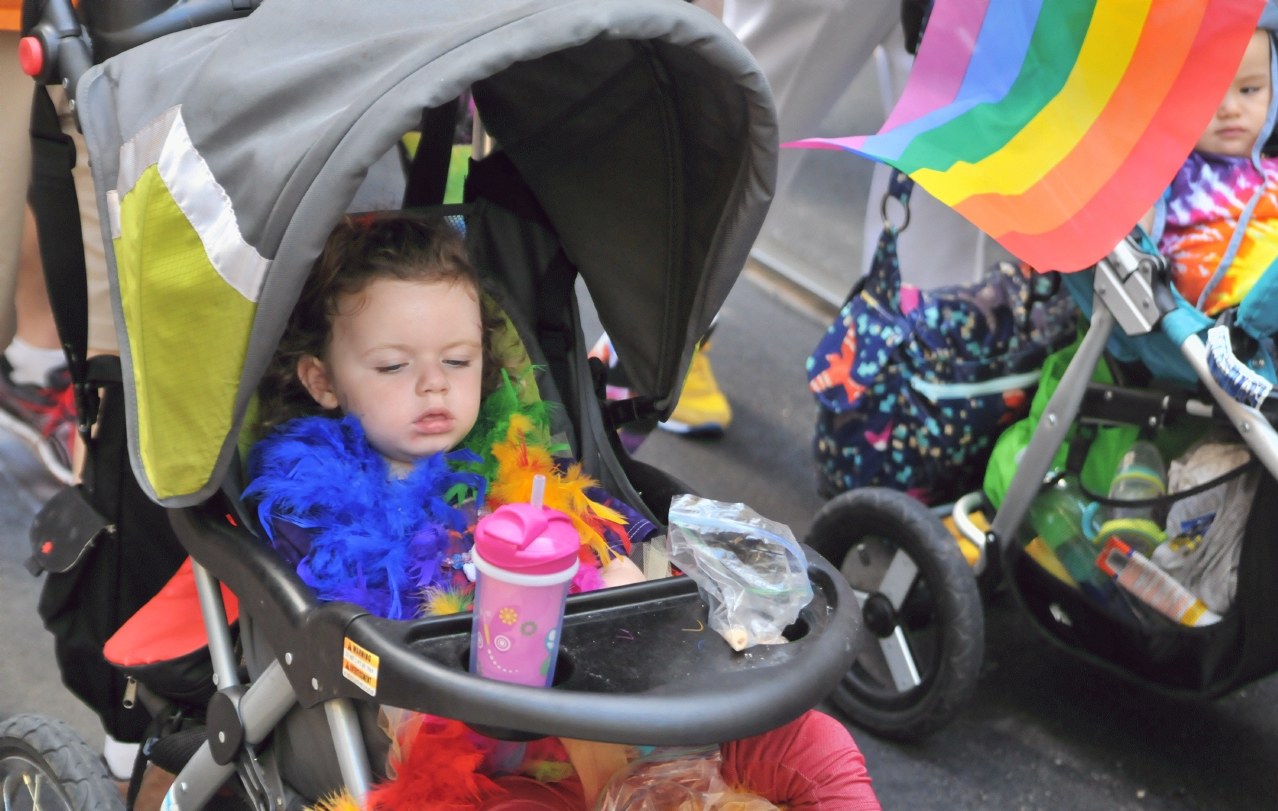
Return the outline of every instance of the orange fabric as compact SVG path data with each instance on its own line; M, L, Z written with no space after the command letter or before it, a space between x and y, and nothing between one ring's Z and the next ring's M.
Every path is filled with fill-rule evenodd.
M0 0L0 31L21 31L21 16L23 0ZM78 8L78 0L72 0L72 6Z
M16 32L21 30L21 18L22 0L0 0L0 31L11 31Z
M177 658L207 646L208 640L204 627L191 561L189 556L162 590L121 626L104 647L104 657L111 663L125 667L145 665ZM238 620L238 600L226 587L221 587L229 623Z

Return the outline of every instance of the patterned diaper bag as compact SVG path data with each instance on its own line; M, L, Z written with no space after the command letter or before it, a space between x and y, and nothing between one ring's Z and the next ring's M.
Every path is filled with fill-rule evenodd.
M1021 264L1002 262L991 267L982 282L923 291L901 284L896 229L886 218L870 272L857 285L806 364L810 385L819 405L814 449L818 465L819 490L826 497L861 486L882 486L905 491L930 504L944 503L981 486L989 453L1002 429L1026 414L1045 356L1074 340L1078 312L1054 273L1040 275ZM907 207L913 180L895 172L887 193Z

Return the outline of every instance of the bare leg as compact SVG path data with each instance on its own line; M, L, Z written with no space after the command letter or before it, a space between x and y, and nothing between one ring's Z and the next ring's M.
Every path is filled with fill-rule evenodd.
M39 252L34 215L28 206L25 214L15 296L17 315L16 337L21 339L31 346L42 349L60 349L60 342L50 305Z

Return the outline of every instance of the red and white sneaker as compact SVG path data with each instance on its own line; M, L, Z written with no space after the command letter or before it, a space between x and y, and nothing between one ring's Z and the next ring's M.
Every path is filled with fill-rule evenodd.
M7 360L0 354L0 427L8 430L28 443L41 461L53 476L67 486L75 483L72 467L73 450L77 435L74 396L69 374L64 367L49 373L46 387L13 383L11 378L12 368Z

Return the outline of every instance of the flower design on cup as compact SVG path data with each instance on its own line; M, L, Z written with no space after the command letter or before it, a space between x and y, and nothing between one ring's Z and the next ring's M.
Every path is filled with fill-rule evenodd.
M545 638L545 646L548 651L553 650L556 642L558 629L551 629L547 634Z
M537 623L532 621L528 621L523 623L520 630L524 636L531 636L537 632Z
M493 639L493 645L499 652L507 652L511 647L511 643L510 639L503 635L499 635Z
M499 610L499 618L505 625L514 625L518 620L518 613L514 607L505 607Z

